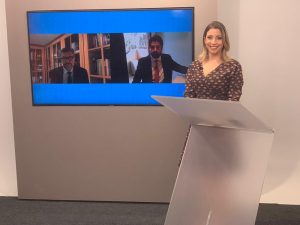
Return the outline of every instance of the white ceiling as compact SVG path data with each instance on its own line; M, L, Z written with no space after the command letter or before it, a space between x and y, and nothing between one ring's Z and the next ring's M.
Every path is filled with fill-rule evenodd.
M47 45L61 35L61 34L31 34L30 37L30 41L29 39L30 44L39 45L43 46Z

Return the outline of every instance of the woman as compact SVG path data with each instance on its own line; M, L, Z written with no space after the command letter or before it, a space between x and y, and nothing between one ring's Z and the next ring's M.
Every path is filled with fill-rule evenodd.
M227 54L230 48L229 39L224 25L218 21L214 21L206 27L203 36L203 50L198 59L191 64L187 72L186 89L184 95L185 97L207 99L209 99L239 101L240 97L242 93L243 79L241 65L235 60L230 58Z
M198 59L192 63L187 72L186 88L184 96L192 98L211 99L233 101L239 101L242 92L243 80L241 65L235 60L230 58L227 54L230 48L228 36L225 28L223 24L217 21L213 21L206 28L203 35L203 50ZM201 169L206 171L202 173L202 186L207 186L202 188L203 200L208 205L209 209L206 224L232 224L228 216L232 211L234 205L231 193L228 186L228 172L233 163L234 159L231 159L234 155L233 149L219 149L211 154L203 154L203 161L212 162L218 162L212 165L202 165ZM224 158L217 169L219 157L224 157ZM222 139L226 138L226 133L222 134ZM225 171L223 175L222 171Z
M186 86L184 96L190 98L211 99L220 100L239 101L241 94L242 94L243 78L241 65L235 60L230 58L227 54L230 48L229 39L225 27L221 22L213 21L206 28L203 35L203 50L199 57L199 59L193 62L188 69L187 73ZM180 157L179 164L180 166L184 151L183 149ZM189 135L190 130L188 132Z

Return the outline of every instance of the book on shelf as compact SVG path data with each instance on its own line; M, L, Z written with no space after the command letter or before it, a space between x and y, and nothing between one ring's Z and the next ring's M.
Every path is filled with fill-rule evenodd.
M97 35L95 34L89 34L88 37L88 45L89 49L92 49L98 47L98 42Z
M36 70L39 71L43 71L43 65L42 64L38 64L36 67Z
M97 59L96 62L96 73L100 75L102 74L102 59Z
M96 48L100 46L100 43L98 39L98 35L93 35L93 47Z
M103 45L109 45L110 43L110 35L108 34L103 34L102 37L102 41Z
M101 46L102 41L101 40L102 36L101 38L102 35L101 34L97 34L96 37L96 38L98 45L97 44L98 47Z
M110 38L109 34L104 34L98 33L96 36L97 45L98 47L102 45L102 46L107 45L111 44L110 43Z
M105 59L105 68L106 74L104 75L109 76L110 76L111 72L110 67L110 60L109 59Z

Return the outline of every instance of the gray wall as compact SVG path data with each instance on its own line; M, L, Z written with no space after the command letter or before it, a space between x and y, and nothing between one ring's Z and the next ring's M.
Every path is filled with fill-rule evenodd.
M183 1L177 0L169 3L165 1L145 2L134 0L124 2L116 1L76 0L71 2L67 0L53 1L49 2L45 1L31 0L20 2L16 0L6 0L8 43L12 94L17 173L19 197L27 199L60 199L83 200L163 202L169 201L178 169L177 164L180 153L183 147L188 125L162 107L110 107L100 106L90 107L84 106L78 107L66 106L48 107L33 107L31 101L31 91L26 20L26 10L75 9L124 8L132 7L136 8L159 7L196 6L195 16L196 56L200 50L199 38L205 24L217 17L217 6L216 1L208 0Z

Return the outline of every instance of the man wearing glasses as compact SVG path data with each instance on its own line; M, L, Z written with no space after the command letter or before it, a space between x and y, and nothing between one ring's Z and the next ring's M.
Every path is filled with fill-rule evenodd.
M135 73L134 78L132 83L172 83L172 72L175 71L184 74L186 73L188 68L185 66L183 66L174 61L170 55L162 53L163 45L163 41L161 37L156 34L149 39L148 43L148 47L149 55L140 59L139 59L136 72Z
M63 65L63 66L54 69L49 72L50 82L51 83L61 83L65 84L80 83L89 83L88 76L86 69L83 68L75 64L75 60L74 49L70 48L63 48L61 51L61 58L60 58Z

